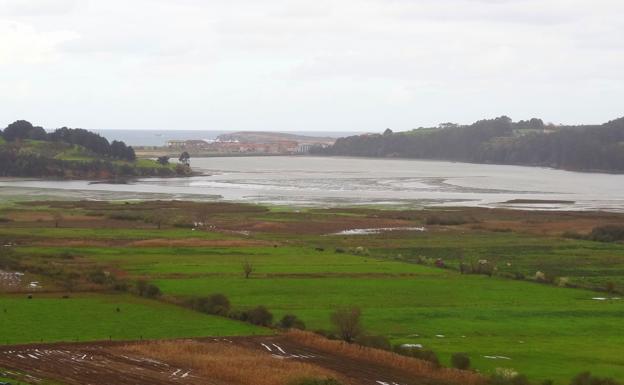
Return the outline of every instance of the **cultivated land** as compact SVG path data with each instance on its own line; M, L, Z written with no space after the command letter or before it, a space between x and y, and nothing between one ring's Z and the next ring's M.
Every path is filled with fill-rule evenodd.
M227 295L236 311L264 304L278 319L286 313L296 314L310 330L331 329L329 314L340 305L360 306L368 333L387 336L395 343L421 344L439 354L445 366L454 352L467 352L478 370L489 374L496 368L512 368L537 381L550 378L561 384L583 370L624 379L624 358L619 354L624 338L621 330L624 302L617 299L624 288L624 245L568 238L570 233L587 234L595 227L624 222L624 215L603 213L532 212L461 208L440 210L390 211L370 209L292 210L220 203L162 202L33 202L8 204L0 208L0 238L3 261L25 273L17 283L0 285L5 293L0 300L0 343L137 339L272 334L272 330L229 319L205 315L180 306L192 298L217 293ZM159 287L163 294L159 299L147 299L115 291L91 277L97 271L131 283L140 278ZM341 234L345 229L412 228L405 230ZM242 262L251 263L255 269L248 280L243 276ZM480 274L460 274L460 265L483 269ZM29 287L30 282L38 282L38 288Z
M203 385L207 383L217 385L273 385L307 378L326 379L339 379L343 384L358 385L369 383L380 384L416 385L440 385L454 383L469 385L481 384L482 377L469 372L434 367L426 362L396 355L388 352L350 345L303 332L292 332L279 336L212 338L148 342L118 342L67 344L47 344L20 346L0 347L0 365L11 367L7 372L10 378L40 383L45 378L44 385L58 384L48 379L56 379L64 384L131 385L137 384L164 385L174 383L193 385Z

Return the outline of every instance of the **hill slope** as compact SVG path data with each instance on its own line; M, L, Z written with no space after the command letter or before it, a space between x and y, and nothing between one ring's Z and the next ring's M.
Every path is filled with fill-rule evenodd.
M159 162L151 160L137 160L133 148L120 141L109 143L107 139L86 130L62 128L48 134L42 127L35 127L26 121L18 121L9 125L4 131L0 131L0 176L27 177L39 177L104 179L122 177L145 176L173 176L190 174L191 170L186 164L170 164L162 158Z
M397 133L387 130L382 134L352 136L338 139L334 146L324 149L317 148L313 151L318 154L378 157L397 157L445 160L480 163L508 164L551 167L571 170L624 172L624 117L601 125L571 126L546 126L539 118L528 121L513 122L510 118L504 116L499 118L478 121L470 125L462 126L448 123L436 128L423 128Z

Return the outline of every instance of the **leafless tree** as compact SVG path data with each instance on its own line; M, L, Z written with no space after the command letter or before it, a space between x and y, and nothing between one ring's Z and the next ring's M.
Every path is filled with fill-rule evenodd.
M160 231L161 228L163 223L165 223L167 219L167 212L161 209L156 209L152 211L152 212L148 214L146 219L150 222L155 224Z
M254 270L254 266L253 265L249 260L245 260L242 265L242 268L246 279L250 278L250 277Z
M361 310L357 307L346 307L337 309L330 317L331 322L335 326L338 333L343 340L350 343L363 333L360 318L361 320Z
M63 214L57 211L53 213L53 219L55 228L58 228L63 219Z

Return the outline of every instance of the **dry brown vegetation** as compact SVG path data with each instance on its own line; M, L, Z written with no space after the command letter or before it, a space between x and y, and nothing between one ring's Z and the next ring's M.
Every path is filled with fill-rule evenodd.
M241 239L225 240L221 239L213 240L191 239L150 239L148 240L142 240L129 242L127 246L146 247L245 247L268 246L273 246L276 242L272 242L257 240L249 240Z
M119 348L122 352L148 357L183 367L191 369L198 374L231 385L274 385L287 384L292 381L303 378L340 378L337 374L328 370L306 363L292 360L278 359L264 352L245 348L227 343L204 343L188 340L190 341L168 341L129 345Z
M325 352L328 352L348 358L363 361L393 369L402 371L415 377L424 378L465 385L480 385L486 383L485 378L473 372L447 368L437 368L429 362L399 355L395 353L382 350L359 346L359 345L346 343L342 341L330 340L318 335L308 332L296 330L291 330L286 335L287 338L298 344Z
M0 227L54 227L53 214L60 210L64 216L60 227L79 228L126 228L155 229L154 219L150 216L155 212L163 212L167 220L161 225L166 228L177 226L192 226L201 212L202 221L208 221L215 231L234 235L244 232L277 234L328 234L348 229L386 227L407 227L417 225L427 225L429 231L472 231L515 232L534 235L560 236L567 232L589 233L594 227L622 223L622 214L601 212L532 211L462 207L434 208L419 210L381 210L365 208L351 208L315 209L308 212L288 212L272 213L266 208L255 205L219 202L165 201L151 201L123 204L89 201L55 201L49 202L30 202L22 204L4 214L11 222L0 223Z

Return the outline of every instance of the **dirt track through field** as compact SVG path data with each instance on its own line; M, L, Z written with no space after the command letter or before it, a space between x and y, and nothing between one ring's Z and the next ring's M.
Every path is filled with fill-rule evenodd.
M170 384L207 385L234 385L194 372L190 365L186 367L127 352L126 346L137 344L147 344L143 342L124 343L120 342L104 342L106 343L57 344L10 346L0 348L0 367L13 371L28 373L31 381L42 378L60 381L69 385L160 385ZM439 384L439 382L417 379L397 370L325 352L302 346L282 336L246 337L193 340L205 344L232 344L258 354L267 355L276 360L290 360L304 362L332 372L345 383L352 385L408 385Z

